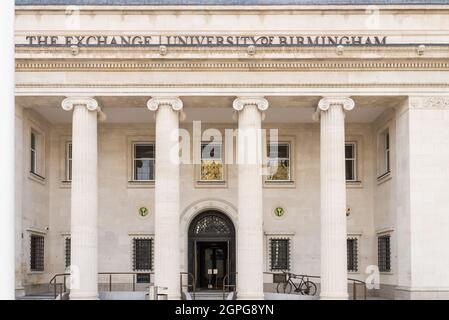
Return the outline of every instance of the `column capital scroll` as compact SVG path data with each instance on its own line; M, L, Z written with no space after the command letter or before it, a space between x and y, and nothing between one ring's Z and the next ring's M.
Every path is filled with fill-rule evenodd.
M101 109L96 99L95 99L91 97L69 97L65 99L64 99L62 103L62 108L66 111L71 111L73 110L75 106L84 106L90 111L94 111L101 112Z
M236 99L235 99L233 103L233 108L237 111L242 111L245 106L250 105L256 105L260 112L261 111L265 111L268 109L269 105L268 101L263 97L240 97Z
M183 107L183 103L181 99L177 97L153 97L147 102L147 106L150 111L156 111L160 108L159 107L164 105L167 106L171 107L174 111L182 111Z
M355 105L354 101L351 98L347 97L323 97L319 102L317 111L326 111L333 105L341 105L344 111L349 111L353 109Z

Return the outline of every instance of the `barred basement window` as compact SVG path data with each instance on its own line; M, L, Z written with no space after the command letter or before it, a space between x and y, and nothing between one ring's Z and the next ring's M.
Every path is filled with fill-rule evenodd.
M354 238L350 238L348 239L347 240L347 270L350 272L358 272L358 239Z
M391 243L390 239L391 239L390 235L384 235L378 237L378 263L379 271L382 272L390 272L391 270Z
M133 271L149 271L152 269L153 251L153 239L145 238L133 238ZM137 283L150 283L150 274L142 274L137 276Z
M290 270L290 239L270 239L270 264L271 270Z
M65 267L68 268L71 266L71 238L67 237L66 239L65 237Z
M38 235L31 235L30 238L30 270L34 272L39 272L44 271L44 236Z

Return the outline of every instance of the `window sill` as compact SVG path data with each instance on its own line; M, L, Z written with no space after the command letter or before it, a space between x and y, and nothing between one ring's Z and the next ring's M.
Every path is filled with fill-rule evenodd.
M363 188L363 184L362 181L358 181L359 180L355 181L346 181L346 187L349 188Z
M28 273L26 274L31 275L40 275L45 274L45 271L28 271Z
M200 188L227 188L227 181L224 180L220 181L213 181L197 180L195 184L195 187Z
M60 188L63 189L70 189L71 187L71 181L61 181L60 184Z
M379 271L380 276L381 275L383 275L390 276L388 275L393 275L395 274L391 271L384 271L386 272L382 271Z
M128 188L135 189L149 189L154 188L155 185L155 181L128 181Z
M359 275L362 273L359 271L348 271L348 274L355 275Z
M36 173L30 171L29 174L28 178L31 180L41 184L44 185L46 184L46 178Z
M391 173L391 171L387 171L389 172L386 172L377 177L377 184L379 185L385 182L390 180L392 178Z
M264 187L267 188L296 188L295 181L291 180L281 181L265 180L264 183Z

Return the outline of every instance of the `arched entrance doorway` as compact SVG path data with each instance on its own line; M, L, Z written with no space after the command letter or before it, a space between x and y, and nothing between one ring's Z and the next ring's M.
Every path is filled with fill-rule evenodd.
M188 270L196 277L196 286L198 290L221 290L223 287L223 279L229 273L235 272L235 229L231 220L224 214L215 210L208 210L196 216L191 223L189 227L188 240ZM233 274L229 279L231 284L235 284L235 277Z

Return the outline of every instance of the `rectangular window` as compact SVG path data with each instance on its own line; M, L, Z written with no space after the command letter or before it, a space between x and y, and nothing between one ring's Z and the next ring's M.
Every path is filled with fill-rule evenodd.
M68 142L66 146L66 181L72 181L72 142Z
M350 238L348 239L347 240L347 268L349 272L358 272L358 239L354 238Z
M44 236L38 235L31 235L30 238L30 270L33 272L40 272L44 271Z
M38 174L38 135L33 131L31 132L30 151L30 172L34 174Z
M391 270L391 239L390 235L384 235L378 237L378 263L379 271L382 272L390 272Z
M379 175L382 176L390 172L391 170L390 149L390 138L389 129L387 129L380 133L378 141L379 141L379 154L378 158L379 168Z
M223 181L224 179L223 166L222 143L201 143L201 174L200 181Z
M71 266L71 239L70 237L66 237L65 240L65 267L68 268Z
M345 144L345 165L346 177L346 181L357 181L357 156L356 143L352 142Z
M149 238L133 238L133 271L148 271L152 269L153 244L153 240Z
M133 181L154 181L155 177L155 145L150 143L134 143L133 146Z
M385 172L390 172L390 136L388 131L387 130L384 134L384 160Z
M290 239L270 239L270 266L271 270L281 271L282 270L290 270Z
M268 174L267 181L291 181L290 158L290 145L287 143L280 143L278 144L269 144L267 152L268 160Z

